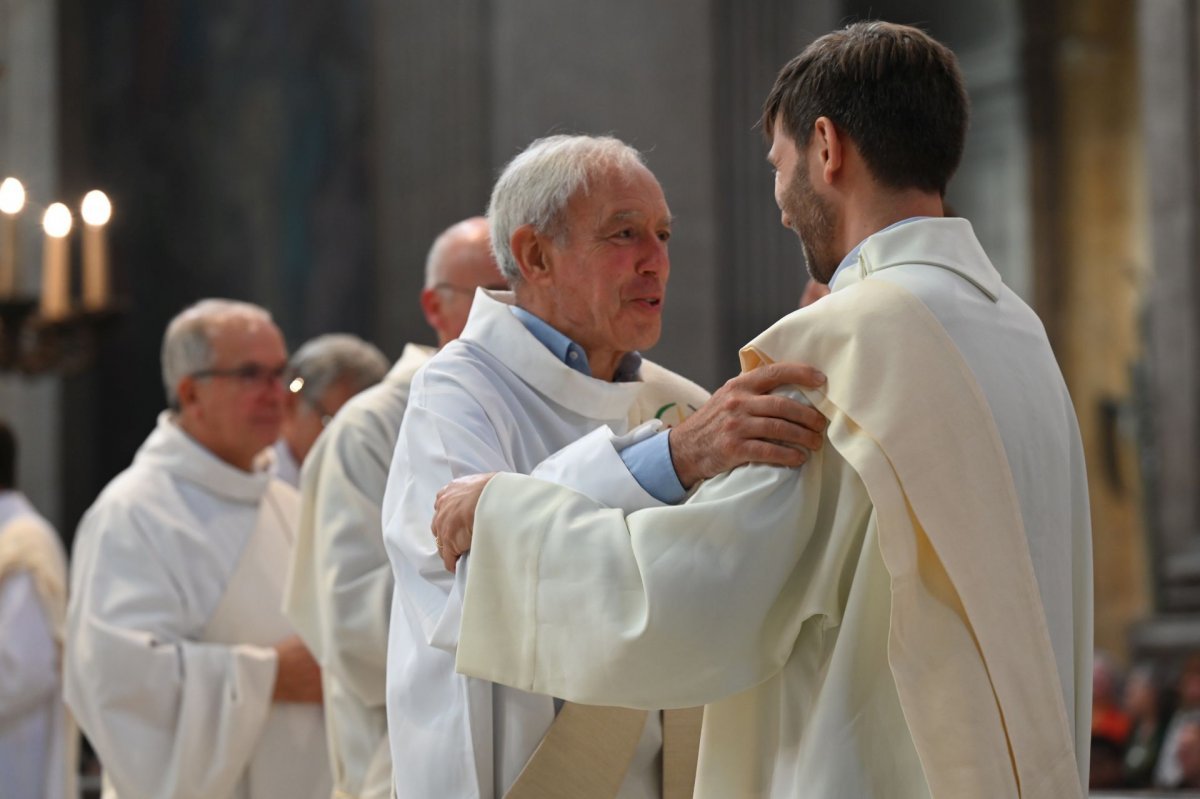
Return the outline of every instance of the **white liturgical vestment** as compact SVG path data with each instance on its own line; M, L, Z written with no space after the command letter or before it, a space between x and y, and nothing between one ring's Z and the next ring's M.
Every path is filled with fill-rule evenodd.
M299 507L296 492L264 471L248 473L223 462L184 433L165 412L129 467L108 485L82 519L74 549L72 592L68 613L65 697L102 761L107 782L106 796L124 799L277 799L281 797L329 798L331 788L320 705L272 703L277 657L271 646L295 633L279 608Z
M61 663L62 627L66 601L66 559L57 533L18 491L0 491L0 796L4 799L65 799L74 788L72 765L74 727L61 700Z
M388 799L391 795L391 755L388 747L385 696L388 623L394 582L382 538L381 507L389 469L414 374L433 355L434 349L410 344L382 382L353 397L338 412L305 459L301 482L302 510L285 599L285 610L321 665L329 752L337 796L358 799Z
M551 692L533 694L454 673L464 574L445 571L430 530L435 494L445 483L456 477L497 470L540 472L577 484L614 506L632 509L656 504L625 468L610 438L627 432L644 421L684 416L708 397L702 388L649 362L641 363L640 381L613 383L597 380L568 367L526 329L503 300L511 294L478 291L463 335L434 356L415 379L388 480L383 511L385 543L396 578L388 651L387 712L397 794L400 799L431 797L501 797L509 789L556 717ZM623 797L658 797L662 783L658 759L663 740L658 715L652 712L619 794ZM659 430L660 421L642 426L633 437L643 437Z
M748 465L705 483L683 505L623 514L565 488L520 475L499 475L486 486L476 512L457 661L462 673L576 701L650 707L706 703L696 795L700 797L946 798L1081 797L1088 773L1092 615L1090 523L1082 449L1070 399L1038 318L1002 283L964 219L912 221L866 239L856 263L838 276L830 296L778 322L743 351L744 368L784 359L810 363L828 374L826 386L803 394L830 419L829 443L798 470Z

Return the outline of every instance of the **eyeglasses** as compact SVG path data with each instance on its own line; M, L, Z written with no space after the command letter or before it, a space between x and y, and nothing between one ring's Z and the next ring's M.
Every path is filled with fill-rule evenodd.
M465 287L443 282L436 284L432 287L435 290L444 290L454 293L473 296L476 291L476 287ZM490 291L505 291L509 290L509 286L505 283L497 283L480 286L480 287Z
M227 369L210 369L193 372L190 376L195 379L216 378L232 378L246 388L266 386L273 386L282 382L287 367L286 364L276 367L268 367L255 363L249 363L241 366Z
M334 418L332 413L328 412L318 400L303 393L305 382L304 377L296 376L288 385L288 391L293 394L296 394L314 410L319 417L323 429Z

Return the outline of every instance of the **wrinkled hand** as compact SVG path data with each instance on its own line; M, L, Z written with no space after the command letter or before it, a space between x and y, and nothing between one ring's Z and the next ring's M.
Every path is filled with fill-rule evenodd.
M321 669L306 646L297 635L279 642L273 647L277 654L277 670L272 701L279 703L322 703Z
M481 495L488 482L495 476L495 472L467 476L453 480L439 491L434 504L435 512L431 526L431 530L435 538L438 551L447 570L455 572L458 559L471 548L475 511Z
M669 432L669 444L673 463L681 483L687 490L698 482L747 463L757 463L791 467L801 466L807 459L807 451L821 448L827 421L815 408L790 398L769 394L780 386L793 385L815 388L825 383L824 375L812 367L794 363L776 363L738 376L730 380L693 414Z

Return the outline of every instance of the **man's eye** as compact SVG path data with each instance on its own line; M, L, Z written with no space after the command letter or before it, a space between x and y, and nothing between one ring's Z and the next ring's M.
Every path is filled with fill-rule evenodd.
M671 237L671 231L669 230L659 231L658 237L660 241L667 242Z
M633 238L635 232L631 229L627 228L621 230L613 235L617 238L621 238L626 239Z

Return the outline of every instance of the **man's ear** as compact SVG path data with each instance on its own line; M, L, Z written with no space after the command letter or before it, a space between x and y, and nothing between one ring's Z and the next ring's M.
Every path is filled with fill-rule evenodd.
M821 115L814 123L813 135L811 144L816 144L819 161L821 179L828 185L832 185L842 168L844 155L843 149L846 143L842 134L831 120L827 117Z
M551 271L551 255L546 246L546 239L535 230L533 226L527 224L519 227L514 231L510 240L510 247L521 273L524 282L535 285L542 283L548 278Z
M176 395L178 403L177 411L182 412L183 410L192 406L196 403L198 384L197 379L189 375L182 378L177 385L176 390Z
M424 315L429 326L436 331L442 330L442 298L439 292L433 288L425 288L421 293L420 298L420 302Z

